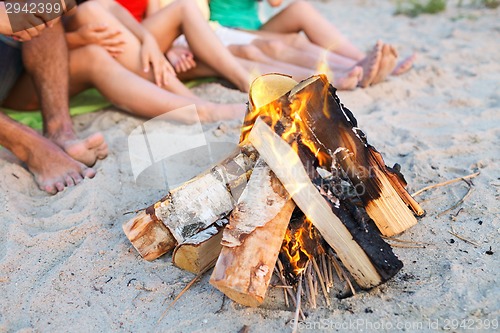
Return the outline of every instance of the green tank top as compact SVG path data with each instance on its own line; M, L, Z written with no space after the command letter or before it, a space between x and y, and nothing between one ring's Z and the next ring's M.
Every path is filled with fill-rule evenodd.
M258 13L258 2L255 0L210 0L209 7L210 5L210 20L219 22L223 26L234 28L237 28L249 30L258 30L262 25Z

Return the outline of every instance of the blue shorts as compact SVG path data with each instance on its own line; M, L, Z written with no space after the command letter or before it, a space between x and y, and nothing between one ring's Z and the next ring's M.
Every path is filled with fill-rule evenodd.
M20 43L13 40L7 37L0 35L0 106L10 91L23 71L22 52Z

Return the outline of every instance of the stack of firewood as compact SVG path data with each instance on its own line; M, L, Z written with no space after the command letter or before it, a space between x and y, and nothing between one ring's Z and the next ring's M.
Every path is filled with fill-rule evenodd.
M386 166L379 152L369 144L351 112L339 100L334 89L324 76L314 76L299 84L286 76L274 74L258 77L251 87L248 110L243 129L239 149L211 169L171 191L162 199L123 225L125 234L144 259L152 260L172 250L174 265L194 273L202 272L215 265L210 283L236 302L250 306L259 306L264 300L273 272L286 284L297 285L299 274L315 275L311 288L319 284L328 304L327 292L335 280L346 281L352 290L351 278L360 289L368 289L383 283L395 275L403 266L381 236L392 236L400 233L417 223L415 216L425 213L405 189L406 183L397 165L392 168Z

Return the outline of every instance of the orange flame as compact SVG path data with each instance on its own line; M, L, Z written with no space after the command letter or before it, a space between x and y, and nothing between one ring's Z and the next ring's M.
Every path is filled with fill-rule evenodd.
M250 96L250 107L242 129L241 142L246 140L257 118L260 117L298 153L300 146L308 148L317 159L320 166L329 167L332 158L320 146L308 124L304 121L313 92L300 90L292 95L288 93L274 100L270 100L274 93L269 93L269 87L257 79L252 86ZM319 235L309 219L305 218L301 225L294 229L288 229L282 245L281 254L287 259L294 274L299 275L304 269L308 261L322 251ZM324 108L323 112L329 118L328 110Z
M245 122L242 128L241 142L246 140L257 118L261 117L273 130L279 122L282 129L281 137L286 141L291 144L295 151L298 152L298 146L294 143L300 134L300 143L308 148L319 161L319 165L326 166L330 158L316 143L314 139L309 137L309 134L313 132L308 127L307 123L303 120L303 116L307 110L309 100L312 96L311 92L300 91L292 97L284 96L265 105L254 107L252 100L266 100L265 96L266 92L265 87L258 84L252 86L251 98L249 111L245 118ZM329 117L327 110L322 111Z
M281 252L287 259L294 275L298 275L302 273L308 261L322 251L322 247L319 243L319 236L313 227L312 223L307 217L297 229L287 229L287 231L282 245Z

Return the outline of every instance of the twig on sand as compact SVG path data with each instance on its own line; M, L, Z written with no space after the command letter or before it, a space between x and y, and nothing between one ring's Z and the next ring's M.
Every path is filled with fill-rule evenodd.
M458 238L467 243L469 243L475 246L479 246L478 244L462 236L461 236L454 231L452 227L452 231L448 231L450 234Z
M326 304L329 306L331 305L330 302L328 295L327 290L326 284L324 280L318 265L314 257L313 256L312 261L314 270L315 270L318 277L320 286L324 295Z
M290 296L290 298L295 306L297 305L296 302L296 295L293 294L292 289L294 288L286 288L282 289ZM283 284L284 285L288 285L288 284L283 274L279 274L278 276ZM300 315L303 320L305 320L305 316L301 309L300 311ZM281 267L282 269L283 266L279 258L277 261L277 262L280 268ZM275 270L276 272L276 268L275 266Z
M289 285L285 283L286 281L286 280L283 273L284 269L282 264L279 258L278 257L277 263L275 267L275 271L282 282L284 286L285 285L287 286ZM287 290L284 290L284 293L285 305L287 308L289 307L288 294ZM294 288L291 286L290 286L290 287Z
M450 211L456 208L461 204L469 197L472 192L473 188L472 187L469 183L467 183L469 187L467 193L456 203L453 206L438 214L437 217L440 217Z
M145 209L139 209L137 210L124 212L123 215L134 214L136 214L141 211Z
M407 245L394 243L390 243L388 244L392 247L405 248L425 248L425 245Z
M381 235L382 238L386 240L399 242L402 243L407 243L417 245L431 245L431 243L418 242L409 240L405 240L398 238L393 237L389 237Z
M419 195L427 190L443 186L457 182L461 180L464 180L476 177L477 176L481 173L479 172L478 172L462 177L460 177L450 180L440 183L428 186L423 188L412 194L412 197L418 196Z
M294 317L294 323L292 333L296 333L298 330L298 325L299 315L301 311L301 301L302 285L302 281L303 273L301 273L299 279L297 291L296 300L296 309Z
M181 298L183 294L193 286L203 275L205 273L211 268L217 259L214 259L189 282L186 286L178 295L169 305L162 314L160 318L158 319L157 323L159 323L164 317L170 308L172 308L175 303Z

